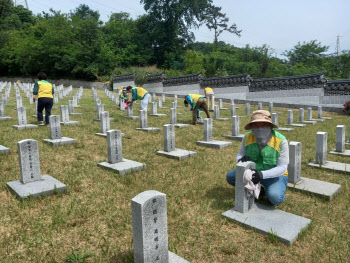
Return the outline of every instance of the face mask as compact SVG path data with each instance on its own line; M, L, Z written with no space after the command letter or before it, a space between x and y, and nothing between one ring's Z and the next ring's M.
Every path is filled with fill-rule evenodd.
M271 132L271 128L269 127L263 127L259 128L251 128L252 132L256 138L257 139L263 139L268 138Z

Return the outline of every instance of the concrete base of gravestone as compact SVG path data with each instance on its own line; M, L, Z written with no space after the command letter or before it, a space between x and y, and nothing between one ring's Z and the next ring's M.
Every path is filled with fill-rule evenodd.
M158 109L168 109L170 107L158 107Z
M322 117L321 119L329 120L333 119L330 117Z
M0 117L0 121L7 121L12 120L12 117Z
M123 161L121 162L112 164L107 162L98 163L97 165L100 167L104 169L111 170L121 175L125 175L130 173L133 172L142 171L142 170L146 169L146 164L141 163L123 158Z
M350 145L350 141L344 143L347 145Z
M53 194L57 192L60 193L66 193L66 185L54 178L48 175L42 175L40 181L36 181L24 184L20 180L8 182L7 185L11 193L15 195L17 199L22 200L27 200L30 196L34 198L41 196L48 196Z
M312 124L313 125L317 123L317 121L304 121L300 122L297 123L309 124Z
M76 108L81 108L83 106L79 105L77 105L72 107Z
M93 119L93 121L101 122L100 121L102 120L100 119ZM114 121L114 118L109 118L110 123L111 122Z
M332 154L344 156L350 156L350 150L344 150L344 152L336 152L335 149L331 151L328 153Z
M323 122L326 120L324 119L311 119L310 121Z
M139 116L125 116L125 118L134 119L132 120L139 119Z
M170 251L169 252L169 263L190 263L190 262L184 259Z
M320 197L324 197L328 200L331 201L336 194L340 191L341 185L322 181L317 180L303 177L301 177L301 180L295 184L289 183L288 182L288 187L294 189L298 191L303 192L314 195Z
M218 118L213 120L217 121L226 121L230 119L228 118Z
M183 115L183 113L179 112L177 112L177 115Z
M95 135L103 137L107 137L107 133L95 133ZM124 136L126 135L123 133L121 133L122 138Z
M256 203L251 210L245 213L238 212L233 208L223 213L222 215L239 223L248 228L253 229L260 233L268 235L273 233L279 240L286 244L290 246L297 239L299 234L311 223L311 220L303 217L299 216L280 210L260 204Z
M37 115L35 114L36 115L32 115L33 118L37 118ZM45 119L45 114L43 114L43 119Z
M74 139L66 137L62 137L59 139L44 139L42 140L46 143L48 143L54 146L61 146L75 144L78 142Z
M219 110L228 110L230 108L219 108Z
M83 113L69 113L69 115L83 115Z
M305 124L285 124L286 126L299 127L304 127L307 125Z
M323 169L337 172L339 173L350 174L350 164L328 161L324 164L320 165L320 164L314 161L308 164L309 166L321 169Z
M149 116L161 117L166 116L166 114L150 114Z
M30 129L34 129L38 128L38 125L30 124L26 124L28 125L12 125L12 127L18 130Z
M210 148L223 149L231 146L232 144L232 142L222 141L213 140L211 141L197 141L196 144L202 146L208 147Z
M190 127L189 126L189 124L182 124L176 123L178 124L174 124L175 129L176 128L181 128L179 129L184 128Z
M78 121L69 121L67 122L60 122L61 125L67 126L80 125L80 122Z
M281 127L274 130L283 131L292 131L295 129L293 128L287 128Z
M171 159L182 160L184 160L191 157L196 157L197 155L197 153L196 152L180 149L175 148L175 150L170 152L163 151L163 150L155 152L159 155L164 156Z
M236 136L230 135L224 136L228 139L238 141L242 141L244 137L244 134L240 134Z
M0 145L0 154L6 154L10 153L10 149L4 146Z
M29 108L25 107L26 110L29 110ZM17 108L12 109L15 110L17 110Z
M136 128L136 130L138 130L148 132L159 132L160 130L160 128L152 127L148 127L146 128Z

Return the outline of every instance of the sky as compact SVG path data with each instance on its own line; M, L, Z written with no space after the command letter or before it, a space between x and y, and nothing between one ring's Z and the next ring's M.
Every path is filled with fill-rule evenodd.
M292 49L299 42L301 43L316 40L322 44L329 47L328 53L335 53L336 50L337 36L339 36L340 50L350 50L350 0L254 0L213 0L213 5L222 7L222 11L229 19L229 25L235 23L238 29L242 30L241 37L225 32L219 36L219 41L224 41L238 47L243 47L248 44L252 47L259 47L265 44L274 50L273 55L281 58L283 51ZM134 19L146 13L138 0L47 0L27 0L29 8L34 14L40 13L43 11L48 12L50 8L63 13L67 13L82 4L88 5L91 9L99 11L101 20L105 22L111 13L120 12L128 12ZM196 41L209 42L213 42L215 32L208 30L204 24L198 29L194 29ZM17 3L25 3L25 0L17 0Z

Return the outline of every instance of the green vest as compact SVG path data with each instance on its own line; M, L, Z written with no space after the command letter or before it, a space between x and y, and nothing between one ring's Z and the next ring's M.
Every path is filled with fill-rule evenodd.
M256 165L256 170L261 171L268 170L277 166L277 160L280 155L280 151L281 143L286 137L274 130L272 130L272 136L270 140L264 148L260 151L255 137L251 131L246 133L245 144L246 155L249 156ZM287 172L284 174L288 174Z

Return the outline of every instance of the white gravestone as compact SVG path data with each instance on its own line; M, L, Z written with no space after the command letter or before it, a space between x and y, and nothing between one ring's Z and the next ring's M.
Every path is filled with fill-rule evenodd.
M175 148L175 129L174 125L170 124L168 124L163 126L164 144L164 151L157 151L157 154L160 155L165 156L165 157L179 160L183 160L193 156L196 156L197 154L196 152L185 150Z
M334 198L334 197L340 190L341 186L337 184L330 183L308 178L301 177L301 170L302 150L302 146L300 142L295 142L291 141L289 145L289 154L288 177L288 187L307 194L311 194L318 197L325 198L330 201Z
M75 144L78 142L74 139L66 137L62 137L61 135L60 118L58 115L51 115L49 118L50 135L50 139L44 139L43 141L46 143L48 143L54 146L61 146Z
M269 112L272 113L273 113L273 102L269 102Z
M346 150L345 147L345 125L337 125L336 130L336 149L335 149L332 151L330 151L331 154L335 154L345 156L350 156L350 150Z
M232 133L231 135L227 135L226 138L232 140L242 141L244 137L244 134L240 134L240 123L239 116L232 116Z
M59 124L64 125L78 125L81 123L78 121L70 121L69 118L68 106L66 105L62 105L60 106L61 116L61 123Z
M250 113L250 103L246 103L246 115L249 115Z
M35 129L39 127L36 125L31 124L27 124L26 112L26 108L24 107L20 107L16 109L18 110L17 111L18 125L13 125L12 127L19 130L28 129Z
M110 123L109 112L107 111L102 111L100 114L100 119L101 131L100 133L96 133L94 134L100 136L104 137L107 137L107 131L110 130Z
M302 127L306 126L306 124L294 124L293 121L293 110L288 110L287 124L286 124L287 126Z
M4 109L4 103L2 102L0 102L0 121L3 121L12 120L12 117L9 117L5 116Z
M8 182L7 185L11 193L13 193L18 199L27 200L31 196L34 198L40 196L47 196L52 194L56 192L66 192L66 185L65 185L52 177L48 175L41 175L39 158L38 143L36 140L28 139L26 140L18 141L18 153L20 169L20 180L16 181Z
M149 132L159 132L160 130L160 128L150 127L148 127L147 112L146 110L141 110L139 111L140 123L140 128L135 128L138 130Z
M228 120L230 118L220 118L220 110L218 105L215 105L214 108L214 118L215 120L224 121Z
M212 138L213 126L213 121L211 118L207 118L205 119L204 120L204 127L203 134L204 136L203 141L197 141L196 144L198 145L207 147L211 148L222 149L230 146L233 144L230 142L213 140Z
M152 114L149 115L151 116L155 116L157 117L166 116L166 114L158 114L157 109L157 104L156 102L152 102Z
M250 229L253 229L260 233L268 235L272 233L277 237L277 239L290 246L297 239L299 234L311 223L311 220L270 207L263 205L254 203L254 195L251 196L247 193L243 179L244 172L248 169L255 169L255 163L251 162L239 162L236 166L235 193L235 207L223 213L222 215L237 222Z
M107 138L108 158L108 162L98 163L98 166L104 169L110 170L117 173L121 175L125 175L134 172L140 171L146 169L146 164L141 163L126 159L122 157L122 135L121 131L117 130L108 130L107 133Z
M258 110L262 110L262 102L258 102Z
M166 195L157 191L149 190L141 193L134 197L131 201L133 234L134 256L134 262L143 263L153 262L166 263L189 263L185 260L168 250L167 214Z

